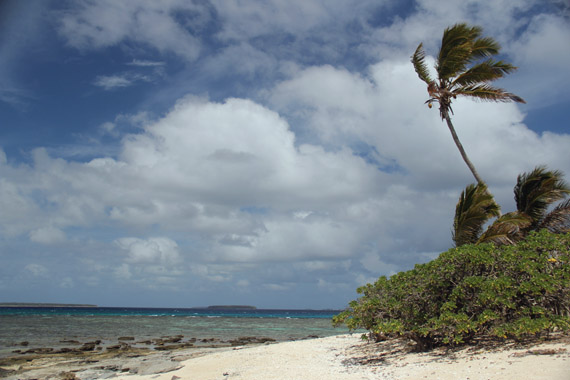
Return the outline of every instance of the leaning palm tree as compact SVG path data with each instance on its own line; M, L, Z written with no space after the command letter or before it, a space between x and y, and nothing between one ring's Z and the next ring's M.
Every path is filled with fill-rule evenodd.
M505 102L510 101L525 103L523 99L513 94L492 86L488 83L501 78L514 71L516 67L508 63L493 60L492 57L499 53L500 45L490 37L481 37L482 29L477 26L469 26L463 22L448 28L444 31L440 49L435 66L438 81L432 79L425 61L425 53L423 49L423 44L420 43L412 57L412 62L419 78L427 84L428 93L430 97L426 102L431 109L433 102L438 102L441 119L446 121L455 143L462 157L478 183L484 183L468 157L458 137L450 117L452 100L459 96L467 96L486 101Z

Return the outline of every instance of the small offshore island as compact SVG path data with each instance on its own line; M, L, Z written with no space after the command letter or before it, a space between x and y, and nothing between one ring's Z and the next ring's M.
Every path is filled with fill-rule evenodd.
M70 304L48 303L0 303L0 307L11 308L97 308L97 305L85 304Z
M5 308L98 308L98 305L88 304L71 304L49 303L19 303L15 302L3 303L0 302L0 308L4 307ZM197 308L199 309L222 310L257 310L257 306L245 305L212 305L204 308Z
M208 306L207 309L214 310L226 310L230 309L232 310L236 309L249 310L257 310L257 307L253 306L245 305L211 305L213 306Z

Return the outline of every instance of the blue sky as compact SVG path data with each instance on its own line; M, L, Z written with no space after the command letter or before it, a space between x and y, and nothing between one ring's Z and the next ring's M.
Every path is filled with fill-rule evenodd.
M502 56L520 69L497 84L524 98L528 104L484 103L457 98L453 120L466 150L505 212L514 209L512 190L518 174L541 164L570 173L569 125L570 93L570 13L565 1L495 1L295 0L35 1L2 1L0 18L0 302L91 303L108 306L146 306L187 307L214 304L250 304L268 308L341 308L356 296L355 287L429 260L452 246L450 229L455 205L462 189L473 181L436 109L426 108L427 92L408 59L421 41L432 63L445 27L461 21L479 25L502 45Z

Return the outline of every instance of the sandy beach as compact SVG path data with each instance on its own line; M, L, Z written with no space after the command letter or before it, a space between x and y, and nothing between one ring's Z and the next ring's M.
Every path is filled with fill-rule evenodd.
M425 353L411 352L411 345L403 340L392 340L376 343L361 340L359 334L348 334L329 337L285 342L210 349L186 349L142 354L131 351L116 356L104 358L99 353L74 359L49 356L37 358L28 363L25 371L20 370L10 373L0 371L0 376L9 380L24 379L37 379L90 380L107 378L129 380L284 380L354 380L359 379L395 380L416 379L466 380L516 380L527 379L570 380L570 337L566 336L539 344L489 344L450 349L439 348Z
M495 379L535 379L570 380L570 344L569 340L517 347L503 346L491 350L471 347L453 351L437 350L427 353L409 353L409 346L401 341L374 343L363 342L357 334L300 341L288 342L252 347L235 348L227 351L218 352L181 362L181 369L157 375L123 375L118 378L126 380L162 380L191 379L210 380L239 379L258 380L297 379L301 380L404 379L480 380Z

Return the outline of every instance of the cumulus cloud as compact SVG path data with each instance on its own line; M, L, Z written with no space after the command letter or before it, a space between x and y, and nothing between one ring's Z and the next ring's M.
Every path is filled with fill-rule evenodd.
M465 181L469 180L469 176L458 154L446 126L441 120L436 110L430 110L423 104L427 96L424 84L418 79L408 60L396 61L386 60L370 67L367 77L327 66L310 68L302 71L292 78L277 85L271 95L271 102L281 110L303 120L304 127L312 129L323 139L337 145L361 141L374 146L386 165L391 162L404 173L411 174L417 183L425 186L428 181L435 185L434 179L439 179L438 187L446 184L450 178L461 178ZM524 114L513 104L482 103L466 99L458 99L454 105L454 123L469 155L490 181L514 181L508 174L530 169L528 167L542 162L566 169L568 156L562 145L550 146L553 142L550 134L538 135L524 126ZM566 141L568 135L560 135L559 140ZM528 152L523 156L518 155L520 151ZM497 169L497 162L502 162L501 166Z
M340 282L346 286L382 273L389 274L430 258L451 245L449 229L455 203L461 188L472 180L437 112L424 106L424 89L407 61L385 61L373 66L365 76L326 66L299 71L297 75L273 88L271 102L286 115L299 110L305 128L312 129L328 147L298 142L284 116L249 100L231 98L221 104L193 97L182 99L165 117L144 124L139 132L125 137L118 158L101 157L85 163L76 163L50 157L45 150L35 150L33 166L22 169L3 165L2 201L7 205L19 198L19 209L36 216L19 225L10 224L12 235L29 230L31 240L45 244L65 239L62 230L34 224L33 220L56 218L59 226L82 226L103 229L114 235L131 228L144 234L157 229L162 237L150 238L115 236L114 241L120 260L113 273L123 280L164 286L188 272L217 284L240 281L239 274L247 273L249 284L257 284L265 289L291 289L291 283L312 273L320 275L321 285L328 283L326 275L349 275ZM510 201L516 174L540 162L568 172L568 135L536 134L524 126L523 116L514 105L477 103L457 100L454 118L467 149L500 201ZM360 141L377 150L376 159L365 159L350 147ZM263 265L268 270L277 264L280 271L252 273ZM283 283L275 283L277 272Z
M530 107L536 108L568 98L570 82L570 74L567 69L570 64L570 49L559 48L565 46L570 39L570 23L563 15L544 14L533 17L524 33L511 45L508 51L516 60L519 70L518 75L523 76L522 80L511 82L524 95Z

